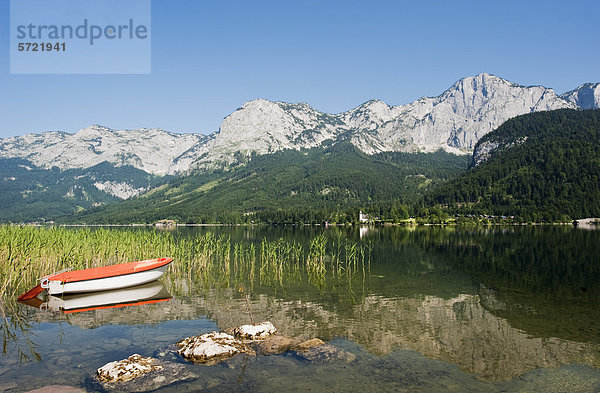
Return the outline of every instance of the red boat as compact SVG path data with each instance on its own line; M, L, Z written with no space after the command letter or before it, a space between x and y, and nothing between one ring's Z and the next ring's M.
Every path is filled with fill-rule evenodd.
M42 277L38 285L19 297L18 300L34 299L45 290L50 295L91 292L112 290L140 285L156 280L162 276L173 258L159 258L154 259L80 270L60 272Z
M43 298L37 297L20 302L36 308L69 314L95 310L121 308L126 307L160 303L170 300L171 296L160 281L155 281L142 285L109 291L62 295L58 297L50 295Z

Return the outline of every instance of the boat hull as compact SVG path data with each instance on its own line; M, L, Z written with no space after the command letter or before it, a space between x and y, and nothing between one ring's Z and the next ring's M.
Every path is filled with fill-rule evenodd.
M19 297L18 301L25 301L34 299L44 291L51 295L72 294L114 290L141 285L157 280L162 276L173 258L161 258L104 266L72 271L68 269L42 277L39 284Z
M110 291L66 295L58 297L54 296L48 296L47 300L38 307L45 310L60 311L67 313L107 308L113 308L165 301L170 299L170 295L159 280L142 285Z
M120 289L140 285L154 281L160 278L165 272L168 266L164 265L155 269L116 276L92 279L72 282L62 282L58 280L48 280L46 289L49 295L54 295L106 291Z

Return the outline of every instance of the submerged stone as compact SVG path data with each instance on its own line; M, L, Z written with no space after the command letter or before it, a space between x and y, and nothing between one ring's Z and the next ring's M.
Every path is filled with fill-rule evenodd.
M300 358L312 362L322 363L334 361L344 361L349 363L355 360L356 356L353 354L325 342L317 338L313 338L296 345L292 348Z
M125 359L108 363L97 370L96 374L99 380L103 382L122 382L131 380L154 370L161 370L163 367L157 364L157 360L149 357L145 358L137 354L135 354Z
M276 329L271 322L267 321L259 324L244 325L237 327L233 329L233 334L237 337L244 339L254 340L258 339L262 339L272 335L276 332Z
M284 353L291 350L298 344L298 340L291 338L279 335L273 335L257 343L257 347L261 354L267 355L274 354L279 354Z
M25 393L85 393L86 390L79 388L71 386L63 385L51 385L29 391Z
M108 382L100 380L97 375L86 379L86 387L94 391L101 391L111 393L134 393L152 391L181 383L182 382L197 379L198 376L192 372L183 364L171 362L165 362L154 358L153 365L158 367L133 379L126 381Z
M201 335L189 337L175 344L180 348L177 352L187 360L190 361L208 364L215 364L230 357L234 356L240 353L254 354L252 350L241 341L226 333L220 332L212 332Z
M300 351L304 351L317 347L324 345L325 345L325 342L320 339L316 338L315 338L308 340L296 345L295 350Z

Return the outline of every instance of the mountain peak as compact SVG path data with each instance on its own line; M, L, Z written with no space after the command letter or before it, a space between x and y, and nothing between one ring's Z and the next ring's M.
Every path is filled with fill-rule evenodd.
M73 135L79 136L92 135L104 133L109 132L114 132L110 128L103 126L95 124L89 126L79 130Z
M81 129L76 133L90 131L111 132L115 131L110 128L102 125L97 124L93 124Z
M586 83L581 85L575 89L565 93L560 97L576 105L582 109L595 109L600 108L600 83Z
M388 107L390 106L383 101L379 99L372 99L370 100L369 100L358 106L360 107L357 108L365 108L378 107L383 106Z
M110 128L102 125L97 124L93 124L85 128L91 128L101 130L111 130Z
M307 103L303 102L291 103L280 101L273 101L261 98L245 102L238 110L265 110L269 108L275 108L279 107L285 110L292 109L299 109L313 111L316 110Z
M485 72L483 72L471 77L462 78L465 79L471 79L483 81L500 81L512 84L512 83L505 79L492 74Z
M214 141L214 148L211 152L213 158L219 161L230 161L232 151L252 151L260 154L264 154L284 149L298 149L302 147L313 147L317 145L323 140L329 137L321 137L316 134L303 133L308 130L319 128L322 114L305 103L296 103L274 102L264 99L258 99L247 102L240 108L225 118L222 123L219 132Z
M244 103L240 109L256 107L260 107L267 106L276 105L276 103L272 101L266 99L260 98L248 101Z
M481 73L477 75L465 77L460 79L451 86L446 92L458 90L470 90L474 91L481 90L485 90L486 88L495 86L498 87L503 86L508 87L515 86L522 87L500 77L487 73Z
M367 122L372 129L371 122L376 121L383 122L391 120L396 114L391 113L393 107L378 99L372 99L362 104L356 108L346 113L349 114L354 126L357 126L361 123Z

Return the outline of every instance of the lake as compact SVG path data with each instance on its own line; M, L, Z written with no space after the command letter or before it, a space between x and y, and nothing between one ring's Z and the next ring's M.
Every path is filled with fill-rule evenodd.
M260 248L262 240L300 243L308 253L311 239L324 233L330 255L354 253L351 262L329 262L325 275L314 275L301 265L260 267L233 260L229 266L200 277L167 277L143 289L155 300L134 305L75 312L53 311L49 304L41 309L18 303L4 305L2 319L3 352L0 356L0 391L21 392L49 385L67 385L92 390L100 388L92 379L97 367L136 354L155 357L180 365L186 376L179 382L151 385L159 391L254 392L308 391L493 392L600 392L600 231L588 231L566 226L461 228L419 227L232 227L180 228L168 233L177 241L211 232ZM299 339L321 338L335 349L329 356L308 357L296 352L264 356L241 355L213 366L188 363L173 352L173 344L184 338L253 322L271 321L282 335ZM349 245L341 252L339 244Z

